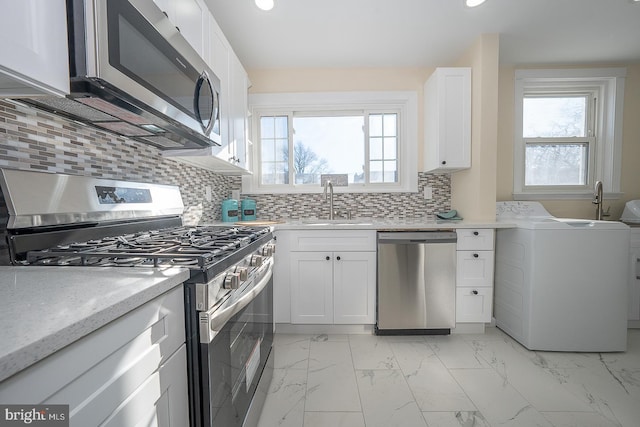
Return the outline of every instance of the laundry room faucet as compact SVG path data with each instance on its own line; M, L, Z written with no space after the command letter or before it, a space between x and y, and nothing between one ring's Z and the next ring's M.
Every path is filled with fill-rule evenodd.
M596 204L596 220L603 220L603 186L602 181L597 180L595 184L593 204Z

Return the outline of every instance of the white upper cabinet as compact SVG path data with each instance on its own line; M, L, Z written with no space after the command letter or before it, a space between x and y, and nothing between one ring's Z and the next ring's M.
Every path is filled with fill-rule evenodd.
M171 22L180 32L187 41L196 51L204 59L207 33L207 27L209 23L209 10L202 0L153 0L158 6L167 16Z
M451 172L471 167L471 68L437 68L425 84L424 89L425 120L424 127L424 172Z
M63 96L69 93L69 80L66 11L65 0L0 0L0 9L2 13L2 22L0 29L0 96L5 97L46 95L58 95Z
M202 149L174 150L162 152L164 156L198 167L229 175L237 175L250 174L247 157L248 97L248 76L244 68L232 49L222 31L212 15L207 12L207 23L203 58L220 81L220 109L221 145ZM154 0L158 2L166 2L169 0Z

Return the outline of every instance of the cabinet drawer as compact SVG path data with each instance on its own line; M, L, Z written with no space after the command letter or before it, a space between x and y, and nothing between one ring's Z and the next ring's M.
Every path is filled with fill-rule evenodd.
M328 230L324 231L292 231L289 237L290 250L295 251L376 251L376 230L370 230L362 231L358 230Z
M97 420L104 420L114 412L126 397L130 395L181 347L185 340L183 289L180 285L46 358L3 382L0 387L0 401L8 403L45 403L70 405L71 425L98 425Z
M492 287L463 287L456 289L456 322L461 323L487 323L491 321L492 291Z
M493 286L494 272L494 251L457 251L456 284L458 287L465 286Z
M457 229L457 250L494 250L494 229Z

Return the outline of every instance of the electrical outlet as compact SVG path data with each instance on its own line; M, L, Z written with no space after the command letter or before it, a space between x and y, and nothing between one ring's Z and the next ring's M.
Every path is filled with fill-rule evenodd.
M211 202L212 200L212 190L211 186L205 186L205 197L206 201Z
M425 200L431 200L433 197L433 188L431 187L425 187L424 190L424 196Z

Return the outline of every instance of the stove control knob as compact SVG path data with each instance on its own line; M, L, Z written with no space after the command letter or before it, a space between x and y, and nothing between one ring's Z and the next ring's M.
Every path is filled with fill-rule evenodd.
M262 256L268 257L272 256L273 252L273 249L271 245L264 245L266 246L262 247L261 252Z
M252 255L250 262L250 266L258 267L262 265L263 260L263 256L259 255Z
M246 281L248 278L248 268L246 267L237 267L235 270L235 274L236 272L239 276L240 281Z
M223 284L224 289L238 289L240 285L241 280L240 279L240 274L236 273L227 273L224 280L224 286Z

